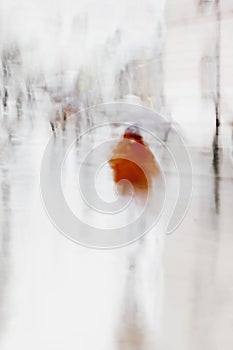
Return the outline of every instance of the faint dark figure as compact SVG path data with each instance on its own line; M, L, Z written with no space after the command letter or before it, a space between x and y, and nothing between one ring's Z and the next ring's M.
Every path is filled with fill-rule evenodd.
M9 76L8 67L6 63L6 62L3 61L2 64L3 72L3 76L5 79Z
M27 78L25 82L27 94L27 98L30 103L35 102L36 98L35 100L35 95L33 89L32 82L31 78Z
M219 214L220 210L220 156L219 139L219 135L217 132L214 137L213 144L213 160L214 180L214 189L215 207L216 213Z
M50 124L52 131L54 135L55 136L56 136L56 132L59 124L61 124L62 130L64 130L63 123L63 111L59 109L56 109L55 114L55 118L51 118L50 120Z
M115 97L118 101L118 99L123 99L124 97L125 96L130 94L132 90L130 81L131 79L129 69L129 67L127 63L123 68L121 68L116 77L115 86L116 84L115 91Z
M51 121L50 120L50 125L53 133L55 137L56 134L55 131L55 123Z
M16 99L16 104L17 118L20 119L22 115L23 109L22 110L23 101L23 97L22 92L19 92L19 93Z
M75 120L75 128L76 142L76 146L79 146L79 139L81 131L81 119L79 114Z
M169 136L172 131L172 122L170 121L168 122L164 125L164 133L163 142L166 143L167 143Z
M50 124L52 131L55 136L60 128L64 134L66 132L67 124L71 116L74 115L79 112L79 107L77 103L67 102L63 103L60 99L56 99L56 97L52 97L53 104L55 104L53 112L51 113L50 120Z
M8 95L8 91L6 87L4 90L2 101L4 109L7 109L8 105L8 100L9 96Z
M4 51L2 54L2 61L3 77L5 82L8 78L10 74L9 70L8 61L8 56L6 52Z
M216 24L216 47L215 49L216 53L215 57L216 65L216 89L215 110L216 130L214 139L213 144L213 165L215 177L215 201L216 213L219 214L220 208L219 185L220 187L220 155L219 140L221 120L220 121L221 105L221 93L220 88L221 84L221 74L220 76L221 71L220 67L221 59L221 19L221 11L220 0L215 0Z

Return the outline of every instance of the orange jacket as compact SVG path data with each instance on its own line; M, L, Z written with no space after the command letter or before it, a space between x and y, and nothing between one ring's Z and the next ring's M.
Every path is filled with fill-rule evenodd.
M155 175L159 173L159 168L157 164L153 154L140 135L127 135L125 134L123 139L118 143L117 147L113 150L113 154L109 162L110 165L113 170L114 174L114 180L117 184L121 180L125 179L129 181L133 186L135 190L142 190L147 191L151 185L152 179Z

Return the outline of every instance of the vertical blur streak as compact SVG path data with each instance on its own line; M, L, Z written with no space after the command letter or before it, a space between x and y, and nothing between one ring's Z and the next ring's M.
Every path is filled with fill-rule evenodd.
M162 232L151 232L138 242L129 259L128 274L125 287L125 291L121 313L117 329L117 350L153 350L157 343L161 306L162 281L161 262L162 256L163 236Z
M156 333L156 320L159 316L160 306L160 301L158 297L161 290L160 271L160 258L161 240L158 236L162 232L152 231L137 242L133 252L129 259L128 275L126 283L124 303L123 302L122 313L119 324L119 331L118 340L119 350L150 350L155 343ZM160 173L159 167L149 147L144 141L138 128L133 126L127 128L122 139L113 151L112 157L109 162L113 170L114 176L114 180L117 184L120 180L126 179L131 183L134 188L134 200L148 196L152 196L156 199L156 193L160 189L155 184L154 178L159 177ZM127 195L127 190L123 188L118 192L122 195ZM146 229L142 226L142 232ZM149 210L154 211L155 207ZM144 221L147 221L145 216Z
M213 157L214 179L214 187L215 205L216 213L219 214L220 204L220 193L219 189L220 183L219 184L220 178L220 158L219 160L220 155L219 139L221 120L221 90L220 92L221 86L221 7L220 0L215 0L216 20L216 58L215 56L216 62L216 98L215 102L216 124L216 130L213 143Z
M213 146L213 159L214 179L214 193L215 209L217 214L219 214L220 208L220 175L221 177L220 170L220 154L219 139L219 135L217 131L215 137L214 135Z
M221 9L220 0L215 0L216 12L216 100L215 104L216 114L216 135L220 134L219 133L220 121L221 105L221 95L220 91L221 85L220 87L221 81Z
M0 207L0 263L1 261L0 268L0 316L0 336L2 335L6 327L5 320L5 316L6 312L5 308L6 306L5 302L6 302L5 288L4 287L6 283L7 279L6 271L9 269L8 259L9 253L10 229L10 220L12 219L11 204L10 206L11 196L11 188L9 180L9 169L6 168L0 169L0 197L1 195L0 201L2 204Z

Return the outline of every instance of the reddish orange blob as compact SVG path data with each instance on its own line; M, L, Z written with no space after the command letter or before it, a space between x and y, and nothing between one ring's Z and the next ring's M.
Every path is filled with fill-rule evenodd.
M113 150L113 154L109 162L114 174L114 180L117 184L121 180L127 180L134 186L134 191L139 192L147 192L151 185L153 177L155 177L159 172L159 168L152 153L147 145L143 140L141 135L137 133L131 133L126 131L124 135L122 140L118 143L117 147ZM121 193L126 195L127 190L123 183L121 186Z

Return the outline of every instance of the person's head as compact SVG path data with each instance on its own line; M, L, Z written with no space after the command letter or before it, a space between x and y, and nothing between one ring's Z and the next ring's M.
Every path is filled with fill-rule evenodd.
M142 137L140 133L139 127L136 125L132 125L128 127L127 127L124 133L123 137L128 139L141 140L142 140Z

